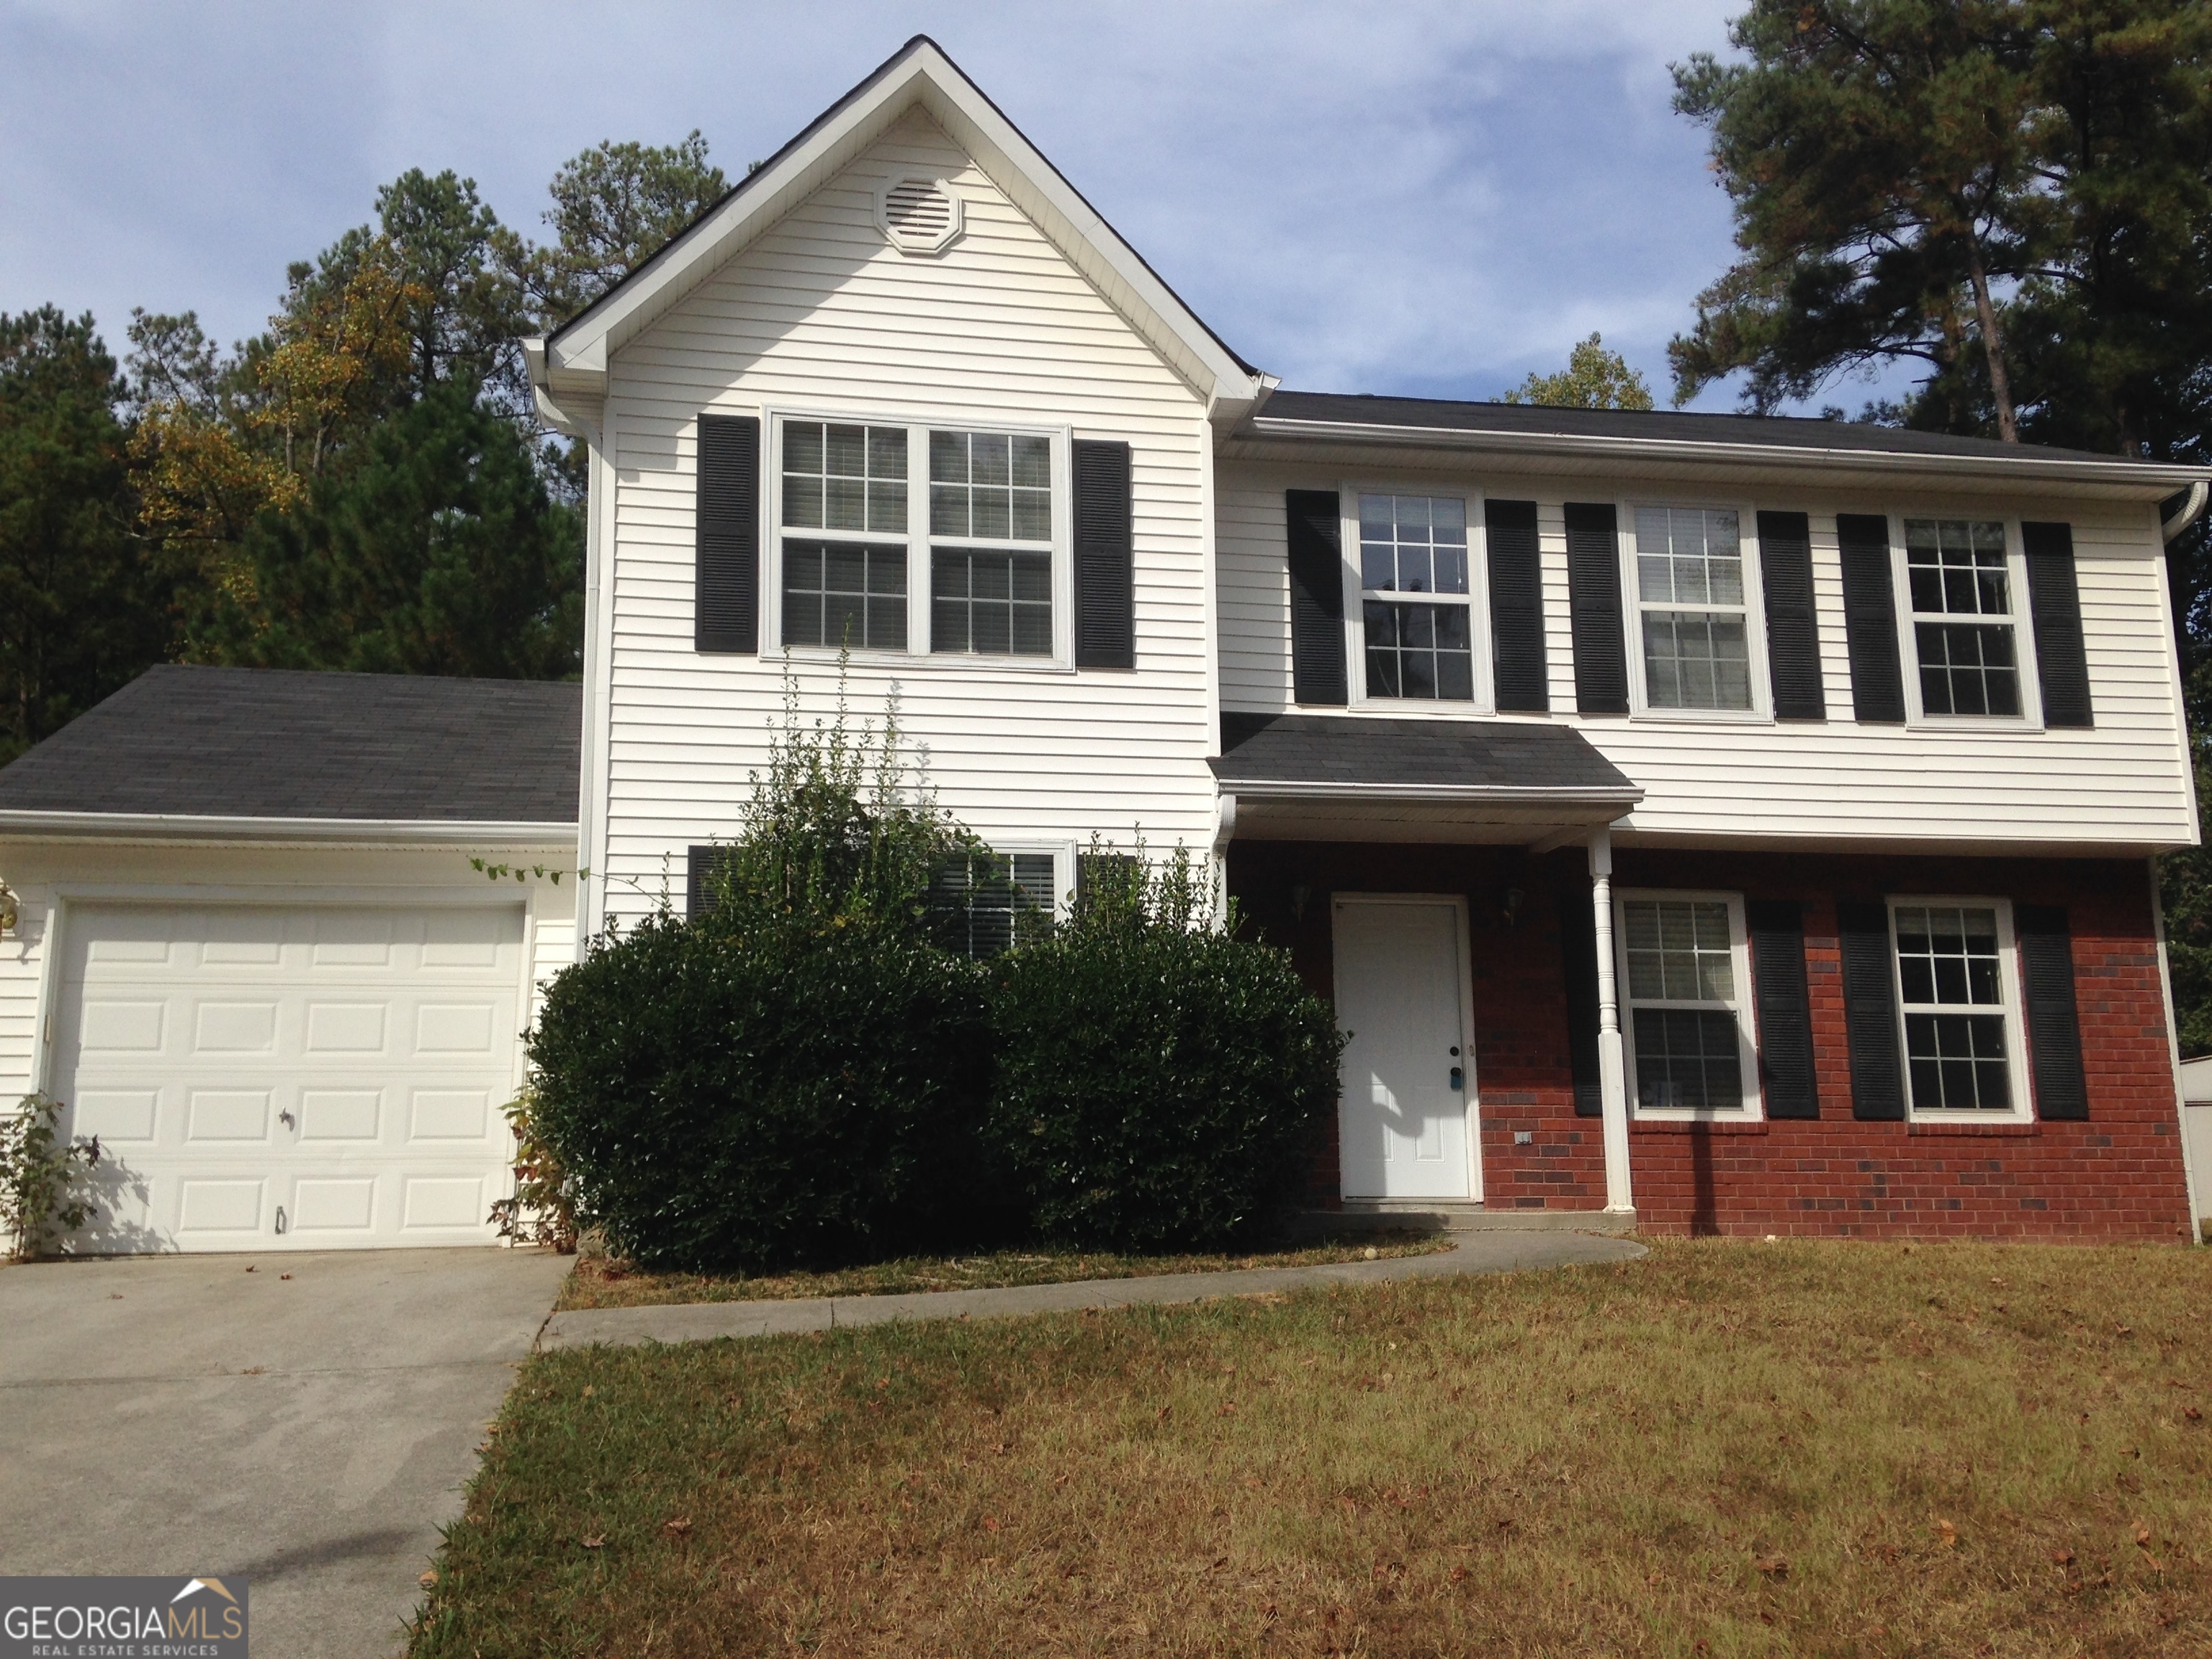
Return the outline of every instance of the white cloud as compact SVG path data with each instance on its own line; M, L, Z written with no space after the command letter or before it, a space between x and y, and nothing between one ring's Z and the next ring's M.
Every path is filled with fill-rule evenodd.
M535 232L545 181L562 160L603 137L669 142L697 125L732 174L775 148L912 33L931 33L1231 344L1298 386L1489 396L1597 328L1663 387L1665 341L1729 255L1728 207L1705 167L1703 135L1670 112L1667 62L1723 46L1733 0L1364 5L1180 0L1114 3L472 6L415 3L376 9L0 3L0 60L10 64L11 95L0 108L0 310L52 301L94 311L114 344L131 305L199 311L223 338L259 327L281 288L283 267L368 217L375 186L410 165L470 173L506 220Z

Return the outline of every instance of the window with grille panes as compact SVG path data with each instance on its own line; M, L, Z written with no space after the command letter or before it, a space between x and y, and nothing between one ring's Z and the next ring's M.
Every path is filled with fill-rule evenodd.
M2006 525L2000 521L1906 517L1903 521L1905 586L1921 708L1923 715L2016 718L2024 714L2015 584L2011 568Z
M787 420L781 427L781 641L785 646L903 651L908 643L908 428L902 427Z
M1018 853L984 854L948 860L935 872L927 896L932 921L939 943L946 949L974 957L990 957L1010 948L1030 929L1048 923L1055 912L1056 860L1051 853Z
M1053 550L1053 466L1050 439L1043 436L1000 432L932 430L929 434L931 649L933 653L972 653L990 656L1050 656L1054 649Z
M1658 710L1750 712L1758 706L1752 659L1753 631L1740 513L1730 507L1639 505L1632 513L1634 626L1640 657L1644 707Z
M1358 497L1360 603L1366 696L1370 698L1468 702L1475 698L1475 634L1466 499L1459 497L1361 492Z
M2019 1050L2017 1000L2011 968L2008 916L2000 902L1896 900L1891 905L1911 1107L1915 1115L1935 1112L2019 1115L2022 1097L2015 1063Z
M1729 896L1627 894L1617 899L1616 923L1625 1045L1631 1073L1630 1091L1639 1114L1745 1113L1757 1097L1756 1069L1750 1061L1745 1006L1747 954L1740 902Z

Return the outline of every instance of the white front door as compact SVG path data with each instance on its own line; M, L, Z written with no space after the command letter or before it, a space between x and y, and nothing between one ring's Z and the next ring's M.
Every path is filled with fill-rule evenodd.
M66 1103L72 1133L99 1137L106 1155L94 1177L101 1213L76 1246L88 1251L267 1249L493 1243L488 1208L506 1190L509 1136L500 1109L514 1091L523 991L524 916L520 908L77 904L64 911L52 1092Z
M1342 1193L1347 1198L1468 1200L1480 1197L1470 1126L1475 1077L1468 1038L1467 959L1463 904L1454 897L1340 895L1333 906L1335 1006L1339 1025L1352 1034L1342 1062L1339 1130Z

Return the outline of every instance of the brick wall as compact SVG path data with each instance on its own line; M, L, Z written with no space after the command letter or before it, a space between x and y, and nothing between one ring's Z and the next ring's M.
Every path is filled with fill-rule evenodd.
M1619 885L1725 890L1803 903L1820 1120L1705 1125L1632 1124L1632 1179L1643 1224L1662 1232L2173 1239L2188 1236L2179 1131L2146 868L2142 862L1699 854L1621 848L1615 856ZM1854 1120L1836 933L1835 898L1912 892L1992 896L2068 907L2091 1114L2087 1122L1954 1126ZM1232 846L1229 882L1251 933L1290 949L1304 977L1324 998L1333 992L1328 896L1332 890L1455 893L1468 897L1486 1201L1490 1207L1597 1208L1604 1197L1599 1121L1573 1115L1558 906L1588 903L1587 869L1580 849L1529 861L1516 848L1261 843ZM1334 1202L1337 1177L1333 1138L1316 1169L1316 1197ZM1510 921L1506 896L1522 895Z

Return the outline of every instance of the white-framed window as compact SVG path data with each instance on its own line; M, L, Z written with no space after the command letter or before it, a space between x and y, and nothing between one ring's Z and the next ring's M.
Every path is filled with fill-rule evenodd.
M839 418L794 412L775 414L771 551L763 587L770 608L764 635L788 651L876 653L1000 669L1066 668L1072 661L1068 442L1065 429L1025 429L981 422L919 421L876 416Z
M1478 495L1347 483L1340 492L1346 504L1342 526L1354 705L1487 710L1490 703L1489 641L1484 600L1486 584Z
M1633 707L1637 712L1675 717L1735 719L1763 718L1770 712L1753 515L1741 505L1633 501L1624 503L1621 517L1628 542L1624 581Z
M1970 515L1903 513L1892 520L1893 580L1906 659L1907 710L1911 720L1936 724L2039 723L2041 714L2026 605L2025 556L2013 520Z
M1748 947L1740 894L1631 890L1615 896L1615 941L1628 1090L1637 1115L1655 1118L1757 1117L1760 1099L1749 1004Z
M1048 923L1063 914L1074 854L1070 844L1052 842L995 844L977 857L951 860L934 872L928 896L932 925L939 943L948 949L975 957L991 957L1013 946L1031 923Z
M1909 1106L1912 1117L2027 1118L2029 1100L2021 1035L2020 986L2009 903L1999 898L1892 896L1888 902Z

